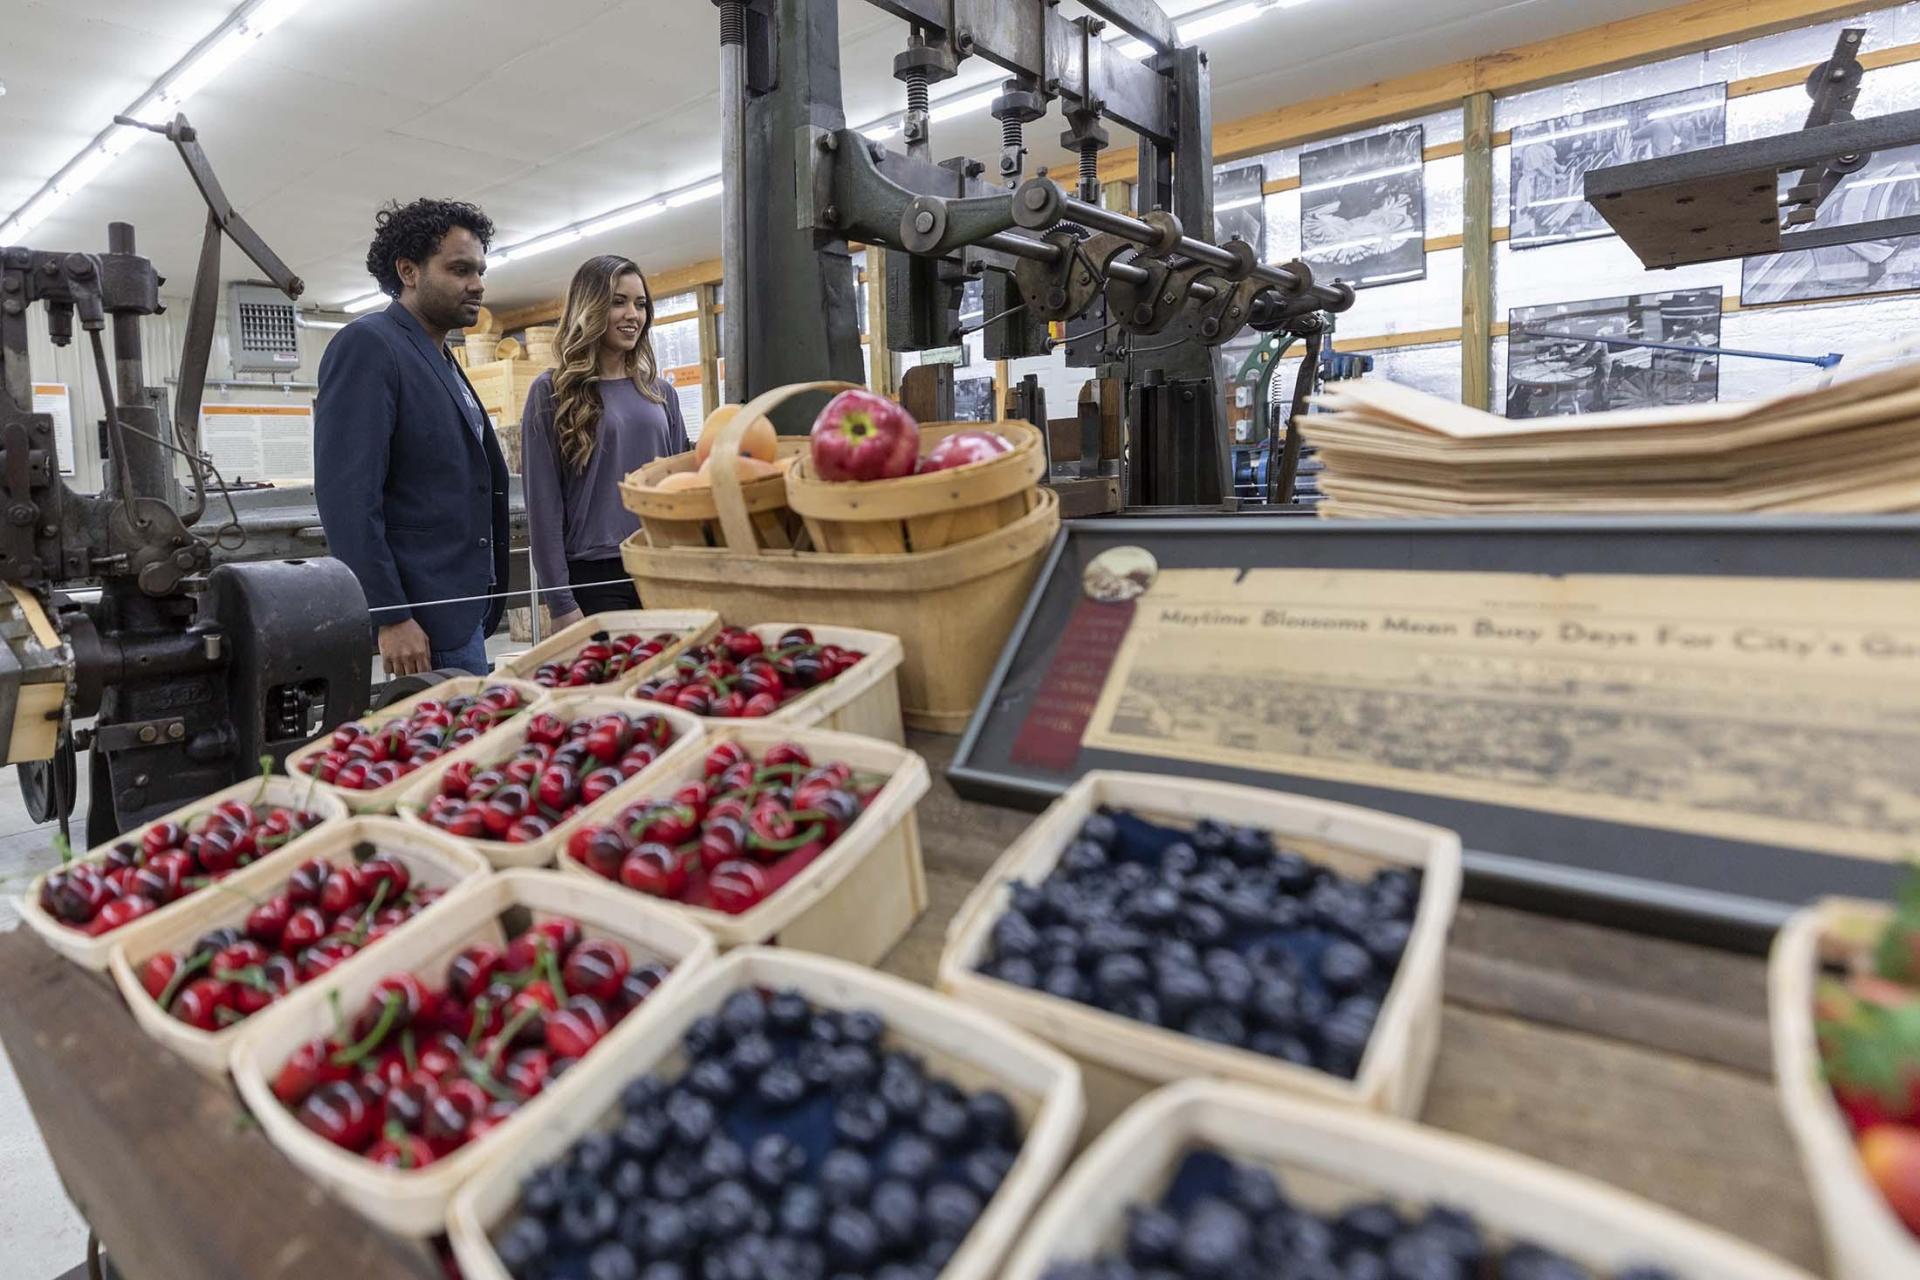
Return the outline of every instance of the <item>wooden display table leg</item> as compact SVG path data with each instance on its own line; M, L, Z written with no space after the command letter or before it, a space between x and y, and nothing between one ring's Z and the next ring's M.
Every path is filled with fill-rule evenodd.
M0 1036L68 1193L126 1280L207 1280L211 1277L246 1277L250 1280L430 1279L442 1274L429 1249L382 1233L325 1193L270 1146L229 1088L215 1085L142 1033L108 982L65 961L25 929L0 936Z

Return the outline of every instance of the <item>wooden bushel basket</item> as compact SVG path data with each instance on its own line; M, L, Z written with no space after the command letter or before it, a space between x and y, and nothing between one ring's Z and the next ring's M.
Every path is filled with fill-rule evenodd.
M1047 467L1041 432L1027 423L1004 421L989 423L958 422L922 424L920 440L923 458L947 437L968 430L989 430L1006 438L1015 447L1005 455L945 471L869 482L825 482L813 475L810 457L802 457L791 469L788 482L788 503L804 520L815 550L834 553L877 554L933 551L1007 527L1029 512L1039 502L1037 486Z
M655 460L623 479L620 485L624 506L641 518L641 538L654 547L721 547L737 549L792 549L801 525L789 508L786 472L740 483L730 464L725 467L733 492L739 493L744 509L744 523L729 527L721 518L718 502L722 464L715 462L709 469L715 483L707 489L661 491L652 487L668 475L697 470L696 454L689 452ZM780 440L778 457L789 461L805 453L808 443L803 437ZM729 443L723 428L721 444L737 457L738 431Z
M622 547L622 559L644 602L656 608L712 608L734 626L812 618L899 636L905 651L899 674L903 714L908 726L948 733L964 730L1059 527L1058 497L1051 489L1038 488L1034 507L1008 527L936 550L896 554L863 555L764 549L743 553L733 549L753 528L730 466L721 460L713 468L721 521L731 522L726 547L650 545L644 533L632 536ZM744 426L797 391L838 391L853 384L826 381L775 389L750 402L721 432L714 455L723 460L735 451Z

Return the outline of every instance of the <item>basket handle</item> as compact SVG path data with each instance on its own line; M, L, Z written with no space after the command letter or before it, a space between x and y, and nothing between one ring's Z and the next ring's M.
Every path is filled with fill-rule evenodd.
M754 525L746 509L737 468L740 443L750 425L795 395L815 391L864 390L860 384L834 380L821 380L786 385L769 390L750 401L720 429L711 454L711 484L714 501L727 546L738 554L754 554L757 548Z

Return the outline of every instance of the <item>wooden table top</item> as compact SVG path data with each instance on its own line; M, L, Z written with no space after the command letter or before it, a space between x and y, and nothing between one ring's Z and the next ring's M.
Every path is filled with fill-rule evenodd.
M1422 1119L1437 1127L1514 1149L1620 1186L1823 1273L1817 1221L1769 1079L1763 960L1467 902L1456 920L1445 974L1446 1006L1439 1060ZM65 962L24 929L0 937L0 1034L70 1194L128 1280L204 1280L213 1276L274 1280L437 1276L441 1271L425 1249L384 1236L328 1197L270 1147L233 1094L162 1051L138 1029L110 984ZM955 739L914 733L908 742L934 769L934 786L919 810L931 906L882 967L929 984L951 915L1031 815L959 800L942 777Z

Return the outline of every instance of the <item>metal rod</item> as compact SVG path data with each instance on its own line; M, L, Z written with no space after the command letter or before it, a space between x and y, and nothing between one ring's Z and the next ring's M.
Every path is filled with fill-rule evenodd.
M745 4L739 0L727 0L721 6L721 48L723 195L722 213L723 285L727 306L722 318L725 401L744 404L748 384L746 362L747 284L746 136L745 132L746 96Z
M1143 245L1154 243L1159 237L1158 230L1143 220L1071 197L1065 197L1063 216L1090 228L1110 233ZM1232 270L1239 264L1236 256L1221 247L1183 235L1177 246L1178 252L1197 261L1225 270ZM1293 294L1302 293L1302 280L1286 268L1263 264L1254 268L1254 277ZM1332 306L1344 299L1340 292L1316 285L1310 293L1314 299Z
M1001 232L981 238L977 243L980 247L1035 261L1052 264L1058 261L1061 254L1059 247L1044 241L1010 232Z
M115 311L111 319L118 401L122 405L135 405L143 403L145 394L142 342L139 316L131 312ZM133 225L118 221L108 224L108 246L111 253L118 255L133 255L135 251L135 237Z

